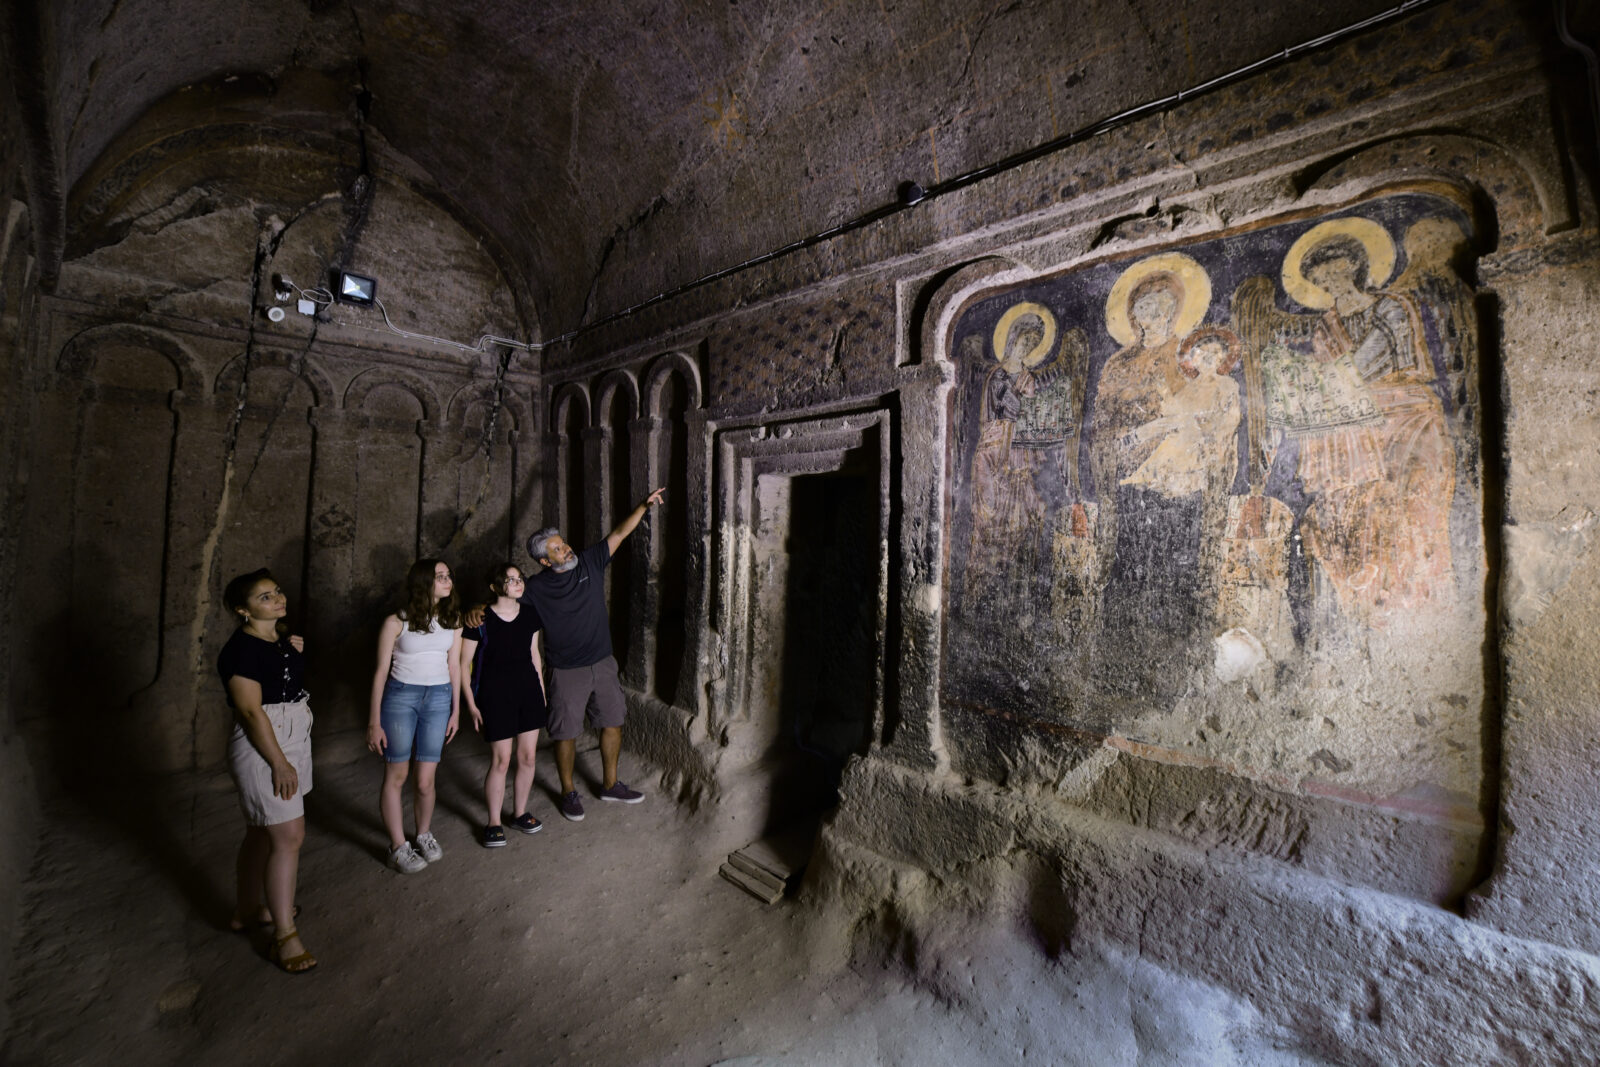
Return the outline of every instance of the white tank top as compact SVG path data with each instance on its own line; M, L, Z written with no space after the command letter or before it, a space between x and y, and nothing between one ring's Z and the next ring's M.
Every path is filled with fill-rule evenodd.
M447 657L458 631L443 628L435 618L426 634L413 631L403 620L400 634L395 642L391 662L391 677L402 683L418 685L431 685L448 684L450 679Z

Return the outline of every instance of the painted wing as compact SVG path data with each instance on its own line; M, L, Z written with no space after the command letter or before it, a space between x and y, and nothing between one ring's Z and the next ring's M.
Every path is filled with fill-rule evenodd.
M1464 282L1455 265L1469 252L1468 239L1455 223L1443 218L1423 219L1409 228L1403 240L1408 263L1391 290L1412 296L1430 329L1429 350L1439 356L1449 383L1452 406L1456 411L1477 407L1477 379L1474 368L1479 336L1474 290Z
M1231 326L1243 341L1248 451L1246 460L1247 476L1252 493L1259 494L1263 490L1275 447L1266 427L1266 400L1263 389L1261 367L1262 354L1269 345L1298 342L1309 336L1316 321L1317 316L1286 313L1277 308L1277 284L1266 275L1255 275L1242 281L1233 294L1230 309Z

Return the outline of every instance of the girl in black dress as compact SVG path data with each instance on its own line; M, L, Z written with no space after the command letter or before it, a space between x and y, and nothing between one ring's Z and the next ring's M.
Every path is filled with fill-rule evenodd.
M483 623L462 631L460 677L467 679L470 664L470 684L464 684L461 692L475 727L491 745L491 761L483 784L488 818L480 839L484 847L501 847L507 842L501 822L506 778L514 747L517 761L513 790L515 813L509 825L525 834L537 833L543 825L527 811L539 733L549 721L541 675L542 665L537 637L542 625L533 606L519 602L524 590L524 576L517 566L507 563L492 569L487 582L497 597L483 614Z
M300 974L318 965L301 940L294 923L299 851L304 839L304 796L312 787L310 732L312 718L304 685L303 638L288 633L286 596L270 573L264 569L234 578L224 590L224 605L239 619L239 627L224 646L216 664L236 720L228 748L228 766L237 786L247 826L237 859L237 904L231 926L241 930L260 919L263 895L274 933L273 960L286 972Z

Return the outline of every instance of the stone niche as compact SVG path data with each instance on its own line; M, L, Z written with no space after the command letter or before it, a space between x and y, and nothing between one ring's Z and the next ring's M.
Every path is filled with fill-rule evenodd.
M762 787L769 791L768 830L785 820L831 807L841 767L852 755L863 754L883 734L887 595L890 584L889 515L893 421L890 409L828 412L778 422L734 420L713 427L716 455L717 589L712 601L712 628L725 641L727 673L712 685L711 726L727 737L732 771L764 762L771 768Z
M974 291L956 311L946 345L955 373L950 395L941 706L954 767L999 781L1018 774L1007 752L1020 743L1056 753L1043 770L1060 786L1091 752L1136 756L1092 786L1092 804L1202 842L1241 845L1350 879L1435 899L1456 898L1482 876L1487 737L1498 711L1486 688L1487 589L1476 297L1465 278L1478 232L1468 198L1449 184L1390 187L1354 200ZM1169 785L1151 791L1136 780L1156 765Z

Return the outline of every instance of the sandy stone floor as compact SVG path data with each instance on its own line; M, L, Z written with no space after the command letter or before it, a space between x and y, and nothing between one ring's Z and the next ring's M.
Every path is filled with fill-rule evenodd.
M379 767L347 736L320 747L301 873L302 932L322 966L304 977L282 975L262 957L262 943L228 931L233 853L242 827L227 776L191 777L84 802L62 798L46 807L48 832L31 869L8 1003L11 1027L0 1059L9 1064L488 1062L617 1065L654 1064L1303 1063L1258 1042L1246 1010L1212 990L1175 984L1126 960L1069 957L1045 966L1026 941L991 934L951 939L932 985L909 967L820 957L822 916L790 901L768 908L716 874L721 858L753 836L733 816L713 810L692 814L662 795L637 806L591 803L584 823L567 823L554 812L555 772L542 751L533 807L546 829L489 851L474 842L486 749L473 737L459 738L445 754L435 831L447 855L427 871L407 878L387 870L375 802ZM649 792L656 776L625 754L622 777ZM579 775L594 789L599 753L580 753Z

